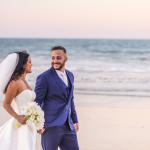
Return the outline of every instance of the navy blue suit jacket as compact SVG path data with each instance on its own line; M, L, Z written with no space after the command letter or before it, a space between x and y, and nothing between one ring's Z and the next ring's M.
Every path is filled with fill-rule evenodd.
M70 71L66 70L65 70L67 75L68 75L71 85L71 89L69 97L69 99L68 99L66 90L60 81L61 80L59 76L57 74L53 67L51 67L51 68L37 77L36 85L35 89L36 97L35 101L40 105L45 114L45 128L51 127L54 126L59 126L64 124L68 117L68 122L71 130L75 129L74 128L73 124L76 123L78 123L77 115L75 109L73 92L74 88L73 82L74 84L74 77L72 73Z

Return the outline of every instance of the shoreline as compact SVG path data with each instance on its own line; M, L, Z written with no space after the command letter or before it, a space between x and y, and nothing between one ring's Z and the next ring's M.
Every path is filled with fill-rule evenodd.
M89 95L93 95L106 96L116 96L129 97L150 97L150 95L145 95L145 93L141 94L142 95L137 95L131 94L131 95L123 93L121 94L116 94L115 92L109 93L88 93L84 92L86 93L74 92L74 94L86 95L84 94ZM121 93L121 92L120 91L120 93ZM147 93L148 93L148 92L147 91Z
M134 109L150 109L149 100L149 96L126 96L120 95L122 96L114 95L91 95L90 93L88 94L77 94L75 91L74 96L74 102L76 107L83 107L106 108L117 108ZM0 106L3 106L2 101L0 101ZM12 105L13 107L13 102Z

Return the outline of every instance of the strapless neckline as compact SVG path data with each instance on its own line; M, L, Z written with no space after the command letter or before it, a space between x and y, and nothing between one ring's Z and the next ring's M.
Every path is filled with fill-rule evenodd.
M21 106L27 106L29 102L33 102L35 100L36 96L35 92L28 89L25 90L23 90L20 94L15 97L13 101L14 105L14 109L16 113L20 115L21 113L21 108L20 110Z
M16 98L21 94L26 91L29 91L34 92L34 91L27 89L25 90L24 90L19 94L14 98Z

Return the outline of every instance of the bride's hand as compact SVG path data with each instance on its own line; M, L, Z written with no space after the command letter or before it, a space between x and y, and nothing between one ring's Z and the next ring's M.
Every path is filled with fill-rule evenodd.
M23 125L24 124L26 124L27 119L25 119L25 115L18 115L18 117L16 119L18 122L19 123Z

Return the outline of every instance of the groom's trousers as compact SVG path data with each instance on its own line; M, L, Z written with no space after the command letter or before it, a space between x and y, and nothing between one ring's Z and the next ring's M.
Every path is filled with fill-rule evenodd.
M58 146L61 150L79 150L78 141L77 142L77 137L75 129L73 130L70 129L67 120L66 123L61 126L56 126L47 128L44 132L41 137L41 139L43 150L58 150Z

